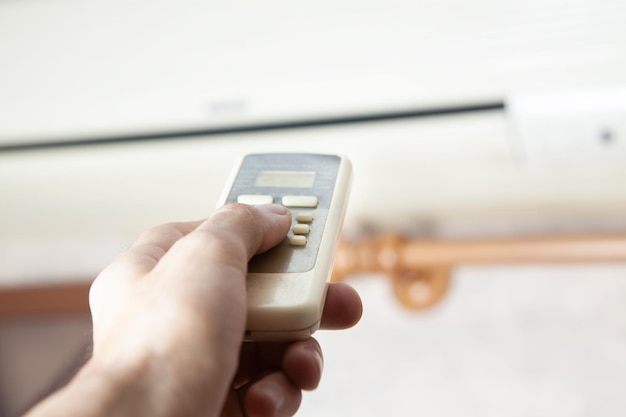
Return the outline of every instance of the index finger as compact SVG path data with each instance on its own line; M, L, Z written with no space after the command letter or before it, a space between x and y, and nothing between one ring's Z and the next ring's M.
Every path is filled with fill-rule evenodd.
M115 258L115 260L104 270L108 272L122 270L133 275L141 276L151 271L165 254L175 243L198 227L203 221L192 221L190 222L176 222L164 224L150 228L140 234L130 247Z

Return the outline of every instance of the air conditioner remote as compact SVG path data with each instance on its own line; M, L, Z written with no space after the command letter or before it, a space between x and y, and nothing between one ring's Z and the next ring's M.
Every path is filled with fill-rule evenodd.
M252 154L244 157L238 165L225 189L219 205L237 202L252 205L275 203L288 207L292 214L292 226L285 240L267 252L255 256L249 261L247 279L247 314L246 339L261 341L295 340L307 338L319 328L329 279L347 205L351 179L351 164L346 158L334 155L302 154Z

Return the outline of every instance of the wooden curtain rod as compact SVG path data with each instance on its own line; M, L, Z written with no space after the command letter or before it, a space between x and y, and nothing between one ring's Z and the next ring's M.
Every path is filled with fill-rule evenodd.
M437 303L445 294L450 282L450 270L460 264L497 264L626 262L626 236L596 236L463 240L430 240L410 239L397 235L386 235L353 241L342 241L337 252L332 279L338 282L355 273L384 273L390 277L397 297L404 306L413 309L423 309Z

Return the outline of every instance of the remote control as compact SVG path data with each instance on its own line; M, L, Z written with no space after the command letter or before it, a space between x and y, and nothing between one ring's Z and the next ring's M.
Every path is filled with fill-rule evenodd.
M277 203L288 207L292 215L292 226L285 240L267 252L254 256L248 264L247 285L247 312L246 339L258 341L285 341L309 338L319 327L336 248L339 239L346 210L351 182L351 164L346 158L334 155L302 154L253 154L245 156L237 166L225 189L219 205L237 202L250 205Z

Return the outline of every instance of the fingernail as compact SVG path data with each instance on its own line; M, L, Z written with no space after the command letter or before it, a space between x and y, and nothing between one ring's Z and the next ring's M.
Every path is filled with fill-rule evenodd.
M280 387L274 384L269 384L263 388L265 388L265 394L271 403L273 407L275 412L278 412L283 406L285 401L284 397L283 392Z
M320 373L323 372L324 365L324 361L320 351L317 349L313 347L309 346L307 346L306 350L311 353L318 366Z
M280 215L285 215L288 211L288 209L284 206L277 204L265 204L263 205L257 206L257 210L258 209L275 214Z

